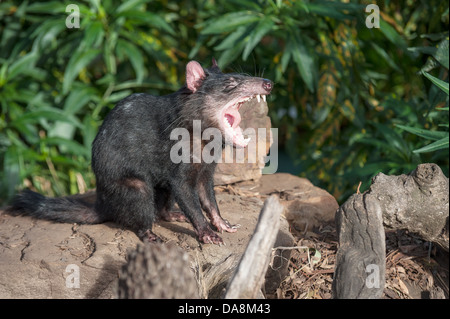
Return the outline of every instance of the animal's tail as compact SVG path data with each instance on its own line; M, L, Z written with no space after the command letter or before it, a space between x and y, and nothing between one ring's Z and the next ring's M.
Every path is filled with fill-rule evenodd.
M44 219L59 222L69 223L92 224L101 223L105 221L99 213L95 210L94 205L79 199L67 197L53 198L46 197L30 190L25 190L16 196L8 210L13 213L31 216L40 219Z

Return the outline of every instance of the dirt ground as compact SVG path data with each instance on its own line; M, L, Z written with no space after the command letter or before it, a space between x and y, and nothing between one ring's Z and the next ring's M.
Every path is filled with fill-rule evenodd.
M404 231L387 231L386 236L386 282L383 297L385 299L449 299L449 254L436 246L413 236ZM336 231L331 223L322 227L316 231L294 236L298 247L304 247L295 251L291 256L288 276L280 285L276 293L269 297L279 299L332 299L332 285L336 254L338 246Z
M93 225L60 224L23 217L11 216L0 211L0 298L114 298L118 270L126 261L127 252L135 248L139 241L133 232L122 229L113 223ZM328 193L313 186L309 181L287 174L275 174L264 178L256 185L250 182L216 187L219 204L225 218L243 225L237 234L223 234L224 241L228 244L229 251L236 252L244 250L256 223L258 214L265 198L272 194L277 194L286 208L285 226L293 242L286 273L279 286L265 297L279 299L332 299L332 282L338 243L333 217L338 204ZM449 255L437 247L403 231L386 233L386 284L383 299L421 299L449 297ZM156 232L167 241L175 242L184 250L203 254L211 263L223 260L228 252L212 245L199 245L191 226L179 223L163 224L157 226ZM67 281L73 273L65 267L73 264L81 266L81 289L67 289Z

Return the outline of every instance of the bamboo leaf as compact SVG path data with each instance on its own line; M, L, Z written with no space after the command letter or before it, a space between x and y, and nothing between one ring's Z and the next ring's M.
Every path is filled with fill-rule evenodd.
M411 127L400 125L395 125L398 127L406 131L421 137L428 139L434 140L438 140L443 138L446 136L448 136L448 132L437 131L433 131L422 129Z
M41 139L41 142L48 145L52 145L65 148L66 151L74 155L83 155L87 157L90 157L90 153L91 153L89 148L84 146L73 140L67 139L60 137L49 137Z
M64 112L60 110L48 108L44 110L38 110L29 112L18 118L10 123L11 126L16 126L21 125L27 123L38 123L43 120L58 121L66 122L74 125L78 127L82 127L80 123L76 118L69 116Z
M424 76L428 78L431 81L438 87L448 95L449 93L449 83L443 81L433 76L426 72L422 72Z
M145 73L144 58L138 47L131 43L126 40L118 39L117 46L117 50L122 52L122 54L126 55L129 59L132 65L136 75L136 79L138 83L142 83Z
M407 44L404 38L396 31L394 27L393 27L383 19L380 19L380 29L381 31L390 42L396 45L401 49L404 51L409 52L408 49Z
M419 149L412 151L415 153L424 153L431 152L443 149L448 149L449 147L449 136L443 138L428 145Z
M242 57L244 61L246 60L248 56L254 48L268 32L272 29L274 25L274 21L272 19L268 18L264 18L263 20L259 21L256 27L253 31L249 37L249 40L246 45L244 49L243 55Z
M38 58L38 55L36 51L33 51L21 57L17 60L11 64L8 70L8 81L10 81L20 74L23 73L33 68L34 68L35 63Z
M90 63L96 56L102 52L98 49L88 49L84 51L77 51L74 53L69 61L64 74L63 87L63 94L67 94L74 80L78 75L80 71Z
M164 18L157 14L147 11L146 12L134 9L123 11L118 14L117 17L126 17L129 21L133 21L133 20L153 26L157 28L165 31L172 35L176 34L174 30L164 19Z
M291 38L292 44L292 51L291 51L293 59L295 62L302 78L310 91L313 92L315 91L315 82L317 70L314 64L314 58L308 51L306 46L300 37L295 36Z
M62 1L49 1L47 2L36 2L29 4L26 8L26 12L33 13L55 14L65 14L66 4L61 2Z
M118 13L119 13L133 9L142 4L151 1L149 0L129 0L124 2L116 9L117 14Z
M252 29L252 25L248 26L242 26L238 28L237 29L237 30L229 34L219 45L215 47L215 50L222 51L231 49L235 48L238 44L244 40L251 30Z
M261 16L251 11L240 11L226 14L218 18L207 21L207 25L201 32L201 34L220 34L234 30L240 26L249 24L260 20ZM199 26L204 26L203 24Z

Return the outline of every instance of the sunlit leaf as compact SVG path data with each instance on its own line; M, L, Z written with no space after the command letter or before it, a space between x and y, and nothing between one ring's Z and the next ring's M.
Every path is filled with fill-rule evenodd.
M431 81L438 87L448 95L449 93L449 83L441 80L433 76L426 72L423 72L424 76L428 78Z
M415 153L423 153L432 152L444 149L448 149L449 147L449 136L443 138L428 145L419 149L412 151Z

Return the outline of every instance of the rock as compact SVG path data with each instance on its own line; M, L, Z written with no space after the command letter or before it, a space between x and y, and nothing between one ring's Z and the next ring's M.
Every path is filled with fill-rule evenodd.
M259 187L254 190L258 192L262 195L278 194L286 208L285 211L285 216L287 220L296 231L301 232L309 231L322 225L329 223L334 223L335 214L339 206L335 198L326 191L315 186L307 179L298 177L287 173L276 173L278 174L263 175Z
M267 103L261 100L259 104L255 98L242 105L239 111L242 118L240 126L245 133L250 133L251 140L249 146L245 149L237 150L227 145L223 153L222 162L217 165L214 180L216 185L222 185L234 183L247 180L258 180L262 175L262 170L265 165L264 158L268 152L272 142L270 133L271 123L268 115L268 108ZM236 152L244 152L244 158L241 163L234 160ZM249 151L251 155L249 158ZM253 149L252 144L255 146Z
M121 228L113 223L86 225L55 223L23 216L13 216L0 210L0 298L116 298L120 268L127 263L128 254L136 250L137 245L141 243L134 232ZM218 298L223 296L224 290L254 231L264 200L271 194L279 194L281 203L287 208L286 216L296 215L291 211L293 202L302 201L317 208L328 208L328 213L316 213L308 217L317 223L330 217L333 204L331 199L320 201L311 199L329 196L326 192L315 188L306 180L287 174L262 175L258 183L248 181L232 185L216 187L217 200L223 217L232 223L242 225L236 233L225 233L221 234L226 246L199 244L191 223L173 222L157 222L153 230L166 243L177 246L189 255L190 268L196 281L200 298ZM267 294L274 293L279 284L287 275L288 263L291 251L278 249L266 275L265 290ZM286 246L291 248L295 244L286 219L282 216L275 247ZM185 254L180 252L180 259Z

